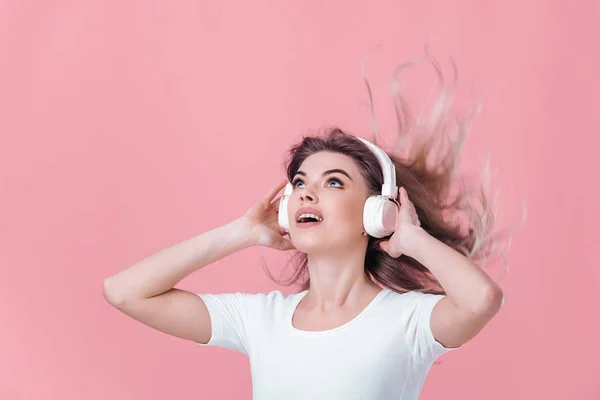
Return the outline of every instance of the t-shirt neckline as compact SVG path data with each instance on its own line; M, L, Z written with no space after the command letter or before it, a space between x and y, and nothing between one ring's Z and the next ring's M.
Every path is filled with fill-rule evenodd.
M317 336L328 335L347 328L361 319L369 310L375 306L375 304L391 289L383 288L371 301L368 305L351 320L337 327L325 330L311 331L299 329L293 326L293 316L301 300L305 297L309 290L305 290L297 294L295 301L292 303L291 310L287 315L286 322L289 329L297 334L308 336Z

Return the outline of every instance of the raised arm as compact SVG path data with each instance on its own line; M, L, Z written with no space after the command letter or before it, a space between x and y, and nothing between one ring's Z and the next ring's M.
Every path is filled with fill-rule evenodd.
M103 294L107 301L120 311L142 323L170 335L206 344L211 339L211 328L210 317L204 301L194 293L174 288L182 279L201 268L244 248L259 244L283 250L294 248L289 239L285 238L277 223L277 210L278 202L273 199L286 182L282 182L271 190L263 200L250 208L243 216L224 225L178 243L160 251L104 280Z

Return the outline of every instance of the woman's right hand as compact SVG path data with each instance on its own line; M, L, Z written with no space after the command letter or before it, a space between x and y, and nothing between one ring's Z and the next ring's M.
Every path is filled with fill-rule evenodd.
M248 209L242 218L246 220L249 224L254 243L280 250L285 250L296 249L289 238L284 238L285 232L279 225L278 218L278 210L281 197L274 198L285 185L288 181L284 180L270 190L262 200Z

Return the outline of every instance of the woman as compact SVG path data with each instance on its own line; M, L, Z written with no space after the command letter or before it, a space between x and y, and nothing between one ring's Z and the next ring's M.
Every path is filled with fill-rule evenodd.
M292 149L285 196L276 198L286 181L274 186L262 201L249 208L244 215L220 227L173 245L106 279L103 292L108 302L124 313L157 330L207 346L217 346L241 352L250 358L254 399L418 399L425 377L436 357L461 346L477 335L499 310L503 301L502 289L472 260L487 255L490 243L483 240L491 224L466 203L463 192L452 203L448 199L456 149L431 167L426 162L433 140L411 151L411 158L388 154L374 144L334 128L324 135L307 137ZM233 293L197 294L174 288L184 277L238 250L257 245L298 252L303 260L292 281L303 279L302 291L287 296L276 290L266 294ZM447 217L447 212L463 210L471 217L467 232Z

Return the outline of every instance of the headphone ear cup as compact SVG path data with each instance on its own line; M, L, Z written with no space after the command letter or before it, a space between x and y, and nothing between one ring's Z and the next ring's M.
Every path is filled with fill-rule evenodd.
M293 191L293 186L288 182L285 187L284 194L281 198L279 203L278 214L278 222L281 229L288 233L289 231L288 205L289 199Z
M278 212L278 221L280 226L285 232L289 232L289 228L288 209L287 205L288 203L288 196L283 196L280 200L280 202Z
M363 211L363 224L366 232L371 236L378 238L382 238L391 234L395 231L395 227L398 210L398 205L393 201L381 195L375 195L369 197L365 203Z

